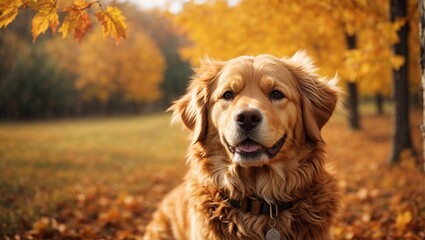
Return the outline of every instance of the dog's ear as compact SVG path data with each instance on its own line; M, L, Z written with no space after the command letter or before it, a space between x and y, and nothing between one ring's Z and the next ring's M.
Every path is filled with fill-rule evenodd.
M209 94L214 84L214 82L224 64L224 62L215 61L207 58L201 61L200 67L196 69L187 90L186 94L182 96L179 100L175 101L171 107L166 111L172 111L172 123L183 123L192 133L192 143L201 142L201 143L205 141L208 131L208 104Z
M306 55L305 52L297 52L289 61L291 66L290 70L297 81L301 98L302 111L304 128L308 139L314 143L323 142L321 131L322 127L327 123L335 109L338 101L338 97L340 93L340 89L336 86L337 82L337 77L330 79L323 79L317 74L311 58Z

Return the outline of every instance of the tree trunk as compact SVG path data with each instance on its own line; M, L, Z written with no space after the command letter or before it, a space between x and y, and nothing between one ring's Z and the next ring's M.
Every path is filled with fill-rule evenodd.
M423 122L421 127L423 140L423 158L425 161L425 28L425 1L419 1L419 12L420 16L419 16L420 46L420 58L421 78L422 86L423 108ZM423 169L425 172L425 163L424 161Z
M348 93L348 101L349 113L350 113L348 117L349 117L350 128L354 130L360 129L359 115L358 106L358 98L357 83L348 81L347 83ZM347 48L351 50L356 48L356 36L354 35L351 36L347 34L346 36Z
M360 129L359 117L358 110L358 101L357 84L354 82L347 82L348 93L349 97L348 102L349 111L350 111L349 117L349 121L351 129L355 130Z
M384 98L382 94L380 93L376 93L375 97L376 105L376 110L377 115L383 115L384 113Z
M403 56L405 58L405 62L401 68L397 70L393 70L394 119L393 134L393 138L390 158L389 161L392 164L399 162L401 152L405 150L413 150L409 122L409 99L408 76L408 48L407 44L408 32L408 22L398 31L399 42L393 46L395 54ZM407 4L406 0L391 0L390 13L391 21L401 18L406 17L407 13Z

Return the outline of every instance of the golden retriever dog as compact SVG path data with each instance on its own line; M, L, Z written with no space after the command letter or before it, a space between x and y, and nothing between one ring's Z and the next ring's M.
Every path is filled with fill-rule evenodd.
M326 80L317 74L310 58L303 52L297 52L293 57L280 59L270 55L244 56L227 61L204 60L195 72L186 94L172 105L173 120L184 124L190 131L192 140L189 148L187 161L189 169L183 182L164 198L146 229L145 239L150 240L162 239L199 240L251 239L259 240L264 239L332 239L330 230L333 219L339 207L339 200L336 180L325 170L325 144L320 132L331 116L338 101L339 89L335 86L336 79Z

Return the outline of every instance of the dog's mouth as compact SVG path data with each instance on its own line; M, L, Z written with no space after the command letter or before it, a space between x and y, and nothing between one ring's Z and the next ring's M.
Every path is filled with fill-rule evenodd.
M268 148L265 147L253 140L249 138L246 139L241 142L235 146L232 146L225 140L226 143L229 151L233 154L237 154L241 156L243 158L254 159L259 157L265 153L268 157L270 159L274 158L280 151L286 140L288 134L284 134L272 147Z

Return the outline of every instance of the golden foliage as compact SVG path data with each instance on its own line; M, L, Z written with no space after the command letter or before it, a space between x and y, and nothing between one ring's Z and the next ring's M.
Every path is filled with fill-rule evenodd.
M59 24L59 20L58 11L60 10L66 14L65 18L59 30L64 38L70 33L74 31L74 39L80 42L87 32L91 31L92 25L91 20L87 10L95 4L100 8L95 14L96 18L103 27L105 37L109 35L115 40L117 44L124 38L126 38L126 26L125 19L118 8L109 6L104 11L100 0L89 2L85 0L76 0L69 6L63 6L65 1L60 1L61 5L58 5L58 0L12 0L0 4L0 28L6 27L14 20L22 8L29 8L35 10L36 13L32 20L32 27L33 41L35 41L39 35L46 32L49 27L54 34Z
M61 39L58 37L51 39L46 46L50 55L52 55L60 69L65 71L70 76L75 77L75 87L80 96L85 100L98 100L104 103L108 101L126 103L137 102L149 102L157 100L162 96L160 86L163 80L165 68L165 59L155 42L147 34L148 29L144 29L136 19L140 16L140 12L131 12L131 6L123 4L118 7L129 16L128 21L129 27L133 30L126 40L116 46L113 41L104 41L103 36L104 30L103 26L94 27L93 31L78 47L76 42L69 39ZM68 13L65 17L65 22L68 16L75 16L75 18L69 20L70 26L78 21L78 14L85 14L82 10L86 5L74 5L66 10L73 13ZM64 28L63 34L69 33L68 29ZM83 4L85 1L79 1ZM113 12L115 10L108 9ZM105 15L110 20L109 17Z
M365 93L390 93L391 70L399 68L407 61L400 56L394 55L391 46L398 41L397 31L408 21L413 25L417 24L417 13L413 10L418 7L413 0L409 6L410 12L409 19L397 19L393 22L389 22L389 1L385 0L370 1L360 0L302 0L298 1L288 0L242 0L234 6L229 6L225 0L212 0L201 3L191 0L174 19L192 41L192 45L181 49L182 55L197 65L199 57L208 56L225 60L240 55L256 55L262 53L269 53L279 56L290 55L300 49L305 49L315 59L322 75L333 75L337 72L342 80L358 82ZM357 40L355 50L348 50L346 36L355 36ZM419 74L412 70L411 75L413 82L419 82ZM419 53L417 48L412 48L411 58L416 60ZM409 60L410 69L418 69L418 63ZM413 38L413 46L417 45L417 39Z
M159 50L153 41L143 32L136 32L127 39L128 40L115 48L110 41L101 41L102 35L99 29L88 37L87 42L82 44L78 64L78 75L80 76L76 83L76 87L84 92L85 97L98 99L101 101L106 101L114 94L123 94L125 99L138 102L158 100L161 95L159 85L162 80L165 67L165 61Z

